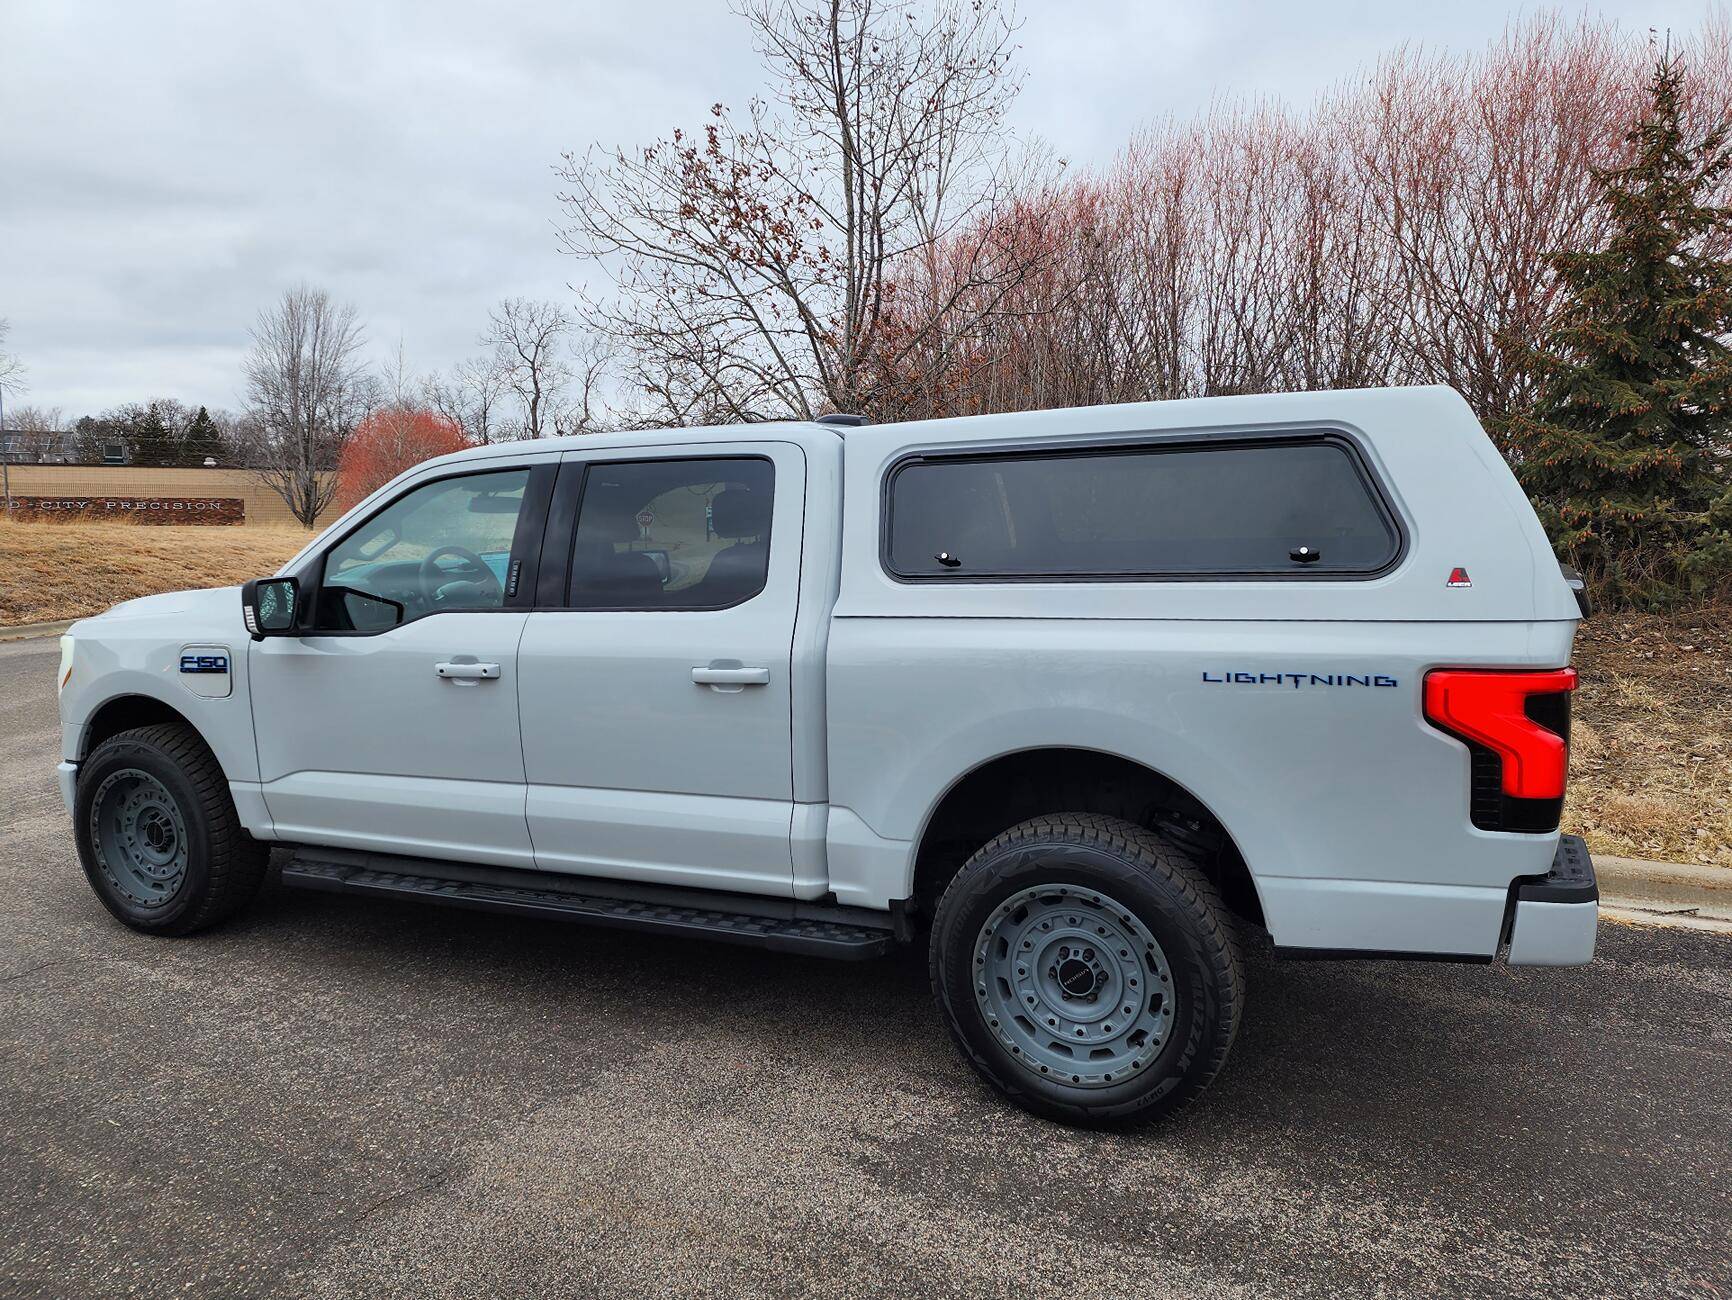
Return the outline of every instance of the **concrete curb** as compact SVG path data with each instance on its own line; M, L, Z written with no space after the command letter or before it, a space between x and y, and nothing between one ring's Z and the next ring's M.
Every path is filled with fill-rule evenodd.
M76 620L61 621L11 626L0 626L0 642L19 640L38 637L56 636L66 631Z
M1732 869L1651 861L1596 854L1593 858L1604 909L1619 915L1622 919L1704 924L1706 928L1732 927Z

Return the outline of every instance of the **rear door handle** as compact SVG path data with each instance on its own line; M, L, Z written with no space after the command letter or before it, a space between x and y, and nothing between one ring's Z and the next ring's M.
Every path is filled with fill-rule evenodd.
M500 678L500 665L496 663L462 662L447 662L438 662L435 666L437 676L463 684L473 684L482 680L491 680Z
M749 685L768 685L771 673L767 667L755 667L711 665L707 666L694 666L692 670L692 681L697 684L721 687L726 686L737 688Z

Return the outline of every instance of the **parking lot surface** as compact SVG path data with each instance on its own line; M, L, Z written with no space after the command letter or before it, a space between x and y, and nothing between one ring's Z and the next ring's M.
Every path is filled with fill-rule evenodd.
M1294 963L1253 955L1247 1016L1227 1070L1200 1102L1166 1125L1125 1136L1057 1129L997 1102L954 1055L931 1006L918 953L863 967L479 915L303 894L268 885L253 910L219 931L189 940L145 939L111 921L82 880L52 777L58 752L52 639L0 648L0 1296L1064 1296L1732 1296L1732 939L1606 924L1594 966L1556 971L1397 963Z

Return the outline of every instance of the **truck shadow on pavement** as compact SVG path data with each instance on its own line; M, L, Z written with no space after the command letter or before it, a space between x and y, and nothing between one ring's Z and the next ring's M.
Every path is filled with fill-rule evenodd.
M1026 1119L992 1095L956 1058L931 1000L923 944L875 962L837 963L720 944L389 902L329 898L272 886L241 925L265 941L283 929L316 931L331 947L318 960L342 967L356 996L388 996L411 970L420 989L461 990L476 1010L503 996L518 1010L584 1022L623 1017L645 1029L658 1023L724 1028L743 1054L805 1052L818 1062L842 1059L866 1042L873 1057L899 1064L913 1090L950 1093L953 1103ZM1330 1131L1374 1117L1387 1135L1437 1144L1496 1117L1550 1113L1586 1072L1604 1074L1608 1064L1593 1043L1604 1029L1607 1006L1591 968L1520 972L1506 967L1388 961L1312 962L1277 959L1261 937L1245 953L1251 993L1238 1039L1220 1080L1175 1121L1128 1135L1134 1141L1201 1140L1213 1124L1275 1123L1284 1129ZM1534 1041L1539 1023L1547 1027L1543 1047Z

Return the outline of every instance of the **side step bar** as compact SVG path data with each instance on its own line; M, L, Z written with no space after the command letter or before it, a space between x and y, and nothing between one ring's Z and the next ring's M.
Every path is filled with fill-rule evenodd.
M282 881L287 886L321 891L430 902L471 909L625 929L695 937L792 953L845 960L862 960L887 954L897 943L892 929L812 916L757 914L655 901L653 888L638 891L639 897L617 897L515 881L463 879L376 869L356 863L297 855L283 866ZM425 864L429 870L445 865L463 871L457 864ZM809 913L823 910L809 905L799 909Z

